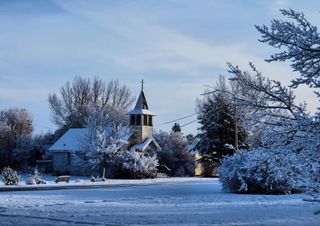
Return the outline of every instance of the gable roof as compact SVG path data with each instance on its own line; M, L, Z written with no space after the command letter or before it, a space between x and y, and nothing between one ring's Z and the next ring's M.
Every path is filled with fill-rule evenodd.
M48 150L51 151L78 151L82 149L82 141L88 133L88 129L86 128L71 128L51 146Z
M48 150L53 152L66 151L81 151L83 148L83 142L85 138L88 134L89 130L88 128L71 128L51 146ZM111 128L106 128L105 131L107 135L111 133Z
M136 145L132 146L132 148L137 149L141 150L139 151L144 151L152 142L160 151L161 147L160 146L152 136L150 137L148 137L144 142L139 144L134 144Z

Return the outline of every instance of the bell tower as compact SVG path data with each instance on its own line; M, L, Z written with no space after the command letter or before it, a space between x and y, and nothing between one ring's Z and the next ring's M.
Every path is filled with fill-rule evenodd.
M130 128L133 134L131 141L132 144L138 144L144 142L147 138L152 136L153 128L153 119L154 113L150 111L147 103L143 89L144 87L144 80L142 80L141 83L141 91L138 98L135 106L133 110L127 113L130 117Z

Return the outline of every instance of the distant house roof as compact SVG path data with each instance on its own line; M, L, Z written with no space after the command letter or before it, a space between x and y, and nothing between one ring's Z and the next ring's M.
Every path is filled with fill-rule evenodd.
M136 145L132 146L132 148L137 149L141 151L143 151L152 143L159 149L161 149L160 145L157 143L155 139L151 136L152 137L148 137L144 142L139 144L134 144Z
M71 128L51 146L48 150L53 152L66 151L78 151L82 150L83 142L89 131L88 128ZM106 135L110 134L111 132L111 128L106 128L105 131Z
M85 137L88 133L88 129L86 128L71 128L51 146L48 150L51 151L77 151L82 150L82 142Z

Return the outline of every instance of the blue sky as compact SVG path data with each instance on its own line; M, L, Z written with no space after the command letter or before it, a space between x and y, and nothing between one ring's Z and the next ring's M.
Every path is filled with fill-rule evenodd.
M47 98L49 93L58 92L61 86L76 75L88 77L98 76L105 80L117 79L130 87L137 96L139 92L141 79L145 80L145 91L151 110L158 114L155 120L155 125L194 113L196 100L204 90L204 85L214 85L219 74L226 74L226 62L230 61L246 69L250 60L267 76L287 83L298 74L291 72L288 64L278 63L269 64L263 61L275 50L258 42L259 35L253 25L269 24L272 18L280 18L279 8L288 8L303 11L316 26L320 18L320 1L294 1L278 0L268 1L194 0L98 0L0 0L0 110L15 107L26 108L34 116L35 130L37 132L56 129L51 120ZM298 101L308 101L311 112L316 108L316 101L311 90L303 87L297 91ZM196 133L197 123L182 128L185 133ZM156 126L157 129L169 130L172 125ZM181 125L196 119L192 117L180 122Z

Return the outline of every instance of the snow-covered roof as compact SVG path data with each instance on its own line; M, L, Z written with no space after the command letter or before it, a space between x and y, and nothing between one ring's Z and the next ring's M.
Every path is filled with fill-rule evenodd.
M127 113L130 115L138 114L153 115L153 116L155 115L152 111L144 109L135 109Z
M86 128L71 128L61 137L49 148L49 151L78 151L82 149L82 141L88 133L88 129Z
M82 150L82 147L83 141L87 135L89 130L86 128L71 128L51 146L48 150L53 152L64 151L78 151ZM110 134L111 129L110 128L106 128L105 130L106 134Z
M148 137L144 142L139 144L134 144L136 145L132 146L132 148L137 149L141 150L139 151L143 151L151 144L149 143L153 142L155 146L159 149L161 149L160 145L157 143L155 139L151 136L152 137Z

